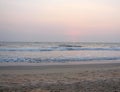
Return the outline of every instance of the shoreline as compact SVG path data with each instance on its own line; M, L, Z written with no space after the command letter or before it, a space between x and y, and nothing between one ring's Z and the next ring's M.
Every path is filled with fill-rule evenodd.
M119 65L120 61L120 60L111 60L107 61L109 60L103 60L105 61L101 60L99 61L80 61L66 62L47 62L43 63L45 62L36 63L22 62L0 62L0 66L42 66L55 65L82 65L87 64L85 65L90 64L113 64L118 63Z

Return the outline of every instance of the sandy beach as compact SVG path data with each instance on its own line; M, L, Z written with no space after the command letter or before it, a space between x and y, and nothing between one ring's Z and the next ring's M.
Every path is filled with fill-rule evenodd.
M35 63L37 64L24 64L26 65L20 64L22 65L13 64L13 66L10 64L2 64L4 63L0 64L0 92L120 92L120 86L119 88L120 82L120 63L105 63L97 64L99 63L92 64L94 63L86 64L52 64L40 64L42 65Z
M0 92L120 92L120 0L0 0Z

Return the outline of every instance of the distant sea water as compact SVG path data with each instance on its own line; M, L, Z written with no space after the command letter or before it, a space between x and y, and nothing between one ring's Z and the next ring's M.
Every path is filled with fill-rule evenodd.
M120 60L120 43L90 43L72 42L0 42L0 62L27 62L32 63L49 62L53 62L51 63L58 62L78 62L83 62L96 61L101 62L105 60L109 62L110 61Z

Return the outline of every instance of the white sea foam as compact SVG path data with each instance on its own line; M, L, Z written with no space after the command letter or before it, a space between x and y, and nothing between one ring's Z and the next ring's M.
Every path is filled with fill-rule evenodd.
M55 58L43 58L45 59L41 58L26 58L20 57L22 58L14 57L2 57L1 59L0 57L0 62L32 62L30 63L34 62L38 62L36 63L41 62L70 62L79 61L77 62L84 61L95 61L108 60L120 60L120 57L67 57L61 58L63 57Z

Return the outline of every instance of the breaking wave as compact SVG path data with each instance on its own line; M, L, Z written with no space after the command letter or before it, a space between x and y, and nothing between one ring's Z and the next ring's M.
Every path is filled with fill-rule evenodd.
M105 60L120 60L120 57L66 57L62 58L64 57L52 58L43 58L45 59L39 58L26 58L18 57L20 58L16 57L9 57L5 58L7 57L2 57L1 59L0 57L0 62L35 62L33 63L42 62L68 62L81 61L93 61L98 60L96 61Z
M109 48L111 47L106 47L102 48L104 47L98 48L94 47L96 48L89 47L91 48L83 47L79 47L75 46L77 47L67 46L61 46L59 47L53 47L39 48L0 48L0 51L31 51L29 52L34 51L72 51L76 50L74 51L87 50L91 51L94 50L95 51L96 49L96 51L98 50L101 51L99 50L104 51L120 51L120 47L115 47Z

